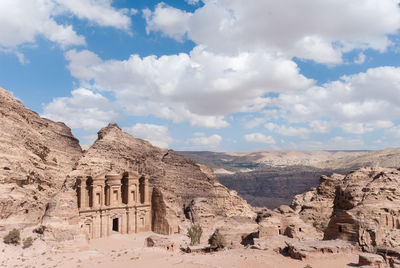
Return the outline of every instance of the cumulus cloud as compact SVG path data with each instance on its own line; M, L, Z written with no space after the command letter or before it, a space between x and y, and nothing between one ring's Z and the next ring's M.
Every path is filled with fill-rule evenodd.
M357 48L362 49L369 48L384 52L391 43L387 36L396 33L400 27L400 9L396 0L355 0L351 1L343 0L329 0L325 1L313 0L295 3L290 0L282 0L278 2L273 0L255 1L250 5L245 1L239 0L216 0L214 1L205 1L203 6L190 13L162 4L156 6L154 11L146 10L147 31L159 31L172 38L180 40L186 36L197 44L201 44L218 53L234 53L258 49L300 58L313 60L320 63L335 64L342 62L342 54ZM176 19L167 18L169 14L174 14Z
M184 0L190 5L195 5L199 4L200 0Z
M111 6L112 2L111 0L104 0L100 1L92 0L55 0L59 5L67 11L71 13L80 19L86 19L89 21L101 26L108 26L113 27L124 30L128 30L130 26L131 21L128 15L130 11L126 9L122 9L118 10Z
M271 136L265 136L264 134L260 133L252 133L244 135L244 139L248 142L262 143L265 144L271 145L276 143L273 137Z
M354 63L357 64L363 64L365 62L366 58L365 54L363 52L359 53L359 54L357 58L355 58Z
M284 93L275 99L271 99L271 104L279 108L279 116L291 123L311 122L309 127L322 130L323 134L328 121L331 126L342 128L346 133L361 134L382 128L388 128L393 125L393 121L398 119L400 115L400 68L394 67L379 67L370 69L365 72L343 77L339 80L327 83L321 86L314 86L296 93ZM315 120L324 122L325 127L321 126L321 122L315 124Z
M182 42L184 34L189 30L188 24L191 14L179 9L173 8L166 5L165 3L161 2L155 8L154 12L152 12L148 9L143 9L143 15L147 23L146 32L149 33L152 31L160 31L167 36Z
M308 87L315 81L306 78L300 74L297 65L292 61L272 56L261 51L253 52L244 52L234 56L220 55L208 51L203 47L197 46L188 54L183 53L176 55L158 57L150 56L142 58L137 55L131 55L129 59L120 61L114 60L103 61L95 54L87 50L79 51L71 50L66 53L66 59L70 61L68 68L73 76L78 79L82 85L91 86L100 90L110 91L115 94L118 104L128 113L132 115L147 115L151 114L163 118L170 119L176 122L188 121L193 125L212 128L219 128L229 126L224 116L235 113L259 111L268 104L269 100L265 95L271 92L287 92Z
M124 132L125 131L138 138L140 138L146 140L150 142L155 146L164 148L168 148L169 144L174 141L173 140L169 135L168 127L162 125L148 124L144 124L138 123L128 128L124 128Z
M310 129L302 127L298 127L282 125L278 125L273 123L268 123L264 126L269 130L278 133L284 136L296 136L300 137L305 138L311 133Z
M80 36L73 30L71 25L63 25L56 22L52 16L55 9L55 2L48 0L37 1L11 0L0 1L0 34L2 37L0 40L0 46L7 47L13 47L28 42L34 42L37 35L41 35L50 40L64 46L71 45L81 45L85 44L85 40L83 36Z
M108 124L109 122L117 120L119 117L118 113L113 110L109 101L105 97L100 94L84 88L79 88L71 91L72 97L62 97L53 99L53 101L43 106L43 113L41 116L52 120L66 123L70 128L82 128L86 130L98 130Z
M244 127L248 129L251 129L263 124L266 120L265 118L259 117L257 118L255 118L251 120L247 121L244 123Z
M310 122L309 125L313 132L318 133L328 133L330 130L330 126L329 122L325 121L318 120L314 120Z
M209 148L214 148L218 146L222 140L222 137L219 135L215 134L208 137L204 136L199 136L195 138L189 139L189 142L196 146L205 146Z
M71 14L80 19L84 19L101 26L109 26L125 30L128 30L130 23L130 18L126 15L124 10L117 10L111 6L111 0L96 1L92 0L70 0L66 1L56 0L2 0L0 3L0 34L2 37L0 40L0 47L6 48L18 46L25 43L34 43L37 36L41 36L64 47L74 45L85 45L85 37L76 33L71 24L65 23L58 23L56 19L67 14Z

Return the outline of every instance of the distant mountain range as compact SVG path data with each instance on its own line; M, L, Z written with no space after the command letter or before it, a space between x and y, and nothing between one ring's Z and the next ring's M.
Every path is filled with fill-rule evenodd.
M400 168L400 147L376 151L300 151L292 150L270 151L244 152L237 153L180 151L180 153L198 163L207 165L213 169L221 183L230 188L235 190L253 206L266 206L273 209L281 204L289 204L295 195L307 191L311 188L317 186L320 175L329 175L333 173L339 173L344 174L363 166L375 166Z

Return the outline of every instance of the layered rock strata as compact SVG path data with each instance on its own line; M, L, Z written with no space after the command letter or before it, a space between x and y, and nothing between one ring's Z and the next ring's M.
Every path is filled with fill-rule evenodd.
M15 99L5 89L0 89L0 232L4 232L11 228L21 228L38 225L45 221L46 215L58 205L58 208L54 216L63 218L66 211L68 216L62 220L63 224L72 225L76 224L78 219L77 209L73 201L75 195L60 197L60 193L67 192L72 184L68 179L68 174L82 155L78 140L73 136L70 129L64 123L57 123L43 118L28 109L19 101ZM75 213L70 214L71 210Z
M328 224L333 211L336 188L342 181L345 175L334 174L330 176L324 175L320 177L320 182L318 187L311 190L302 194L296 195L292 202L291 206L295 212L299 214L301 219L310 224L321 230L325 230Z
M337 189L334 204L334 212L324 236L325 239L340 239L357 242L365 251L374 252L377 247L383 247L395 248L400 246L400 191L399 187L400 183L400 171L395 169L373 168L362 168L347 175Z
M106 174L112 171L119 175L128 172L136 172L149 180L149 198L151 227L154 232L165 234L183 231L191 224L201 223L204 228L212 228L224 218L239 217L246 219L255 219L255 214L252 209L235 191L231 191L219 183L211 170L204 166L199 165L171 150L161 149L153 146L148 142L135 138L124 132L115 124L111 124L99 131L97 141L83 153L78 141L72 134L69 128L62 123L56 123L43 118L28 109L20 102L16 100L6 91L0 88L0 232L4 233L13 228L38 227L43 226L44 233L43 238L55 241L75 240L79 235L78 189L83 186L78 183L80 178L95 177L100 174Z

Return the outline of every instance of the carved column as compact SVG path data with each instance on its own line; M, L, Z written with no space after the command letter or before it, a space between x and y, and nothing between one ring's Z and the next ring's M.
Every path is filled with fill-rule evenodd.
M144 195L145 195L144 199L144 203L148 203L149 201L149 177L147 176L145 176L145 184Z
M86 185L86 177L83 177L79 180L81 180L80 187L80 208L82 209L86 208L86 198L87 194Z
M121 182L122 176L114 172L111 172L106 175L107 183L109 186L110 195L108 196L110 197L109 202L110 202L110 206L116 206L121 204L122 195L121 194Z

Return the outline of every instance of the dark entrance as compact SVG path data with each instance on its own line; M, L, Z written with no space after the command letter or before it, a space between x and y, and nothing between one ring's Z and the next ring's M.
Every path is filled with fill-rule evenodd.
M119 230L119 226L118 222L119 224L119 219L117 218L115 218L113 219L112 230L118 232Z

